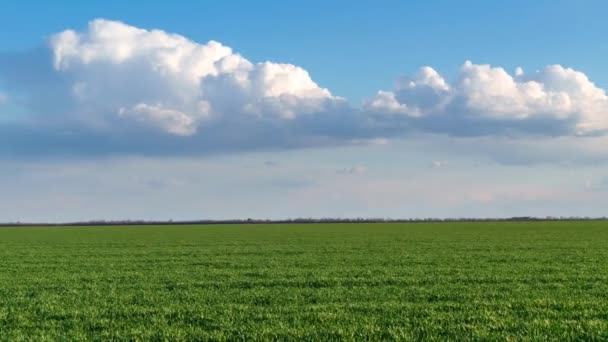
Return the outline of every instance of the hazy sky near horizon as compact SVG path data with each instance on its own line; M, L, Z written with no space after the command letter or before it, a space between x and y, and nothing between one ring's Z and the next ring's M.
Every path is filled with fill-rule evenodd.
M356 1L307 2L251 1L188 1L165 3L102 1L41 3L33 1L5 1L0 9L0 221L66 221L100 219L190 219L324 217L503 217L519 215L548 216L604 216L608 190L608 74L604 66L608 48L605 38L608 24L604 19L608 4L601 1L517 1L489 3L485 1Z

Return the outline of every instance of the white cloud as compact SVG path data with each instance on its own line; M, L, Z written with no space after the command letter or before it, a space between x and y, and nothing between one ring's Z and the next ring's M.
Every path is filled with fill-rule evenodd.
M271 160L267 160L266 162L265 160L263 164L267 167L276 167L280 166L280 163L277 161Z
M604 90L596 86L581 72L554 64L531 74L518 67L511 75L502 68L465 62L454 81L449 81L431 67L423 67L414 76L399 79L392 91L380 91L357 109L317 84L306 70L293 64L250 61L218 41L199 43L182 36L159 30L146 30L115 21L99 19L92 21L84 31L68 30L53 35L42 58L31 51L27 58L3 58L0 67L0 83L12 86L9 93L19 99L0 129L0 155L105 154L171 154L194 155L231 151L348 145L385 144L393 138L417 139L424 135L438 145L437 137L488 138L489 142L483 146L472 146L470 150L486 154L496 153L496 159L526 160L534 158L555 160L563 149L554 150L543 141L543 155L530 156L539 137L551 139L584 136L605 136L608 129L608 98ZM603 153L587 140L576 140L576 151L587 149L593 151L578 154L588 156ZM504 137L515 138L519 153L499 149Z
M448 166L449 164L449 162L445 160L437 160L432 162L431 165L432 168L443 168Z
M345 174L356 175L363 174L367 172L367 167L363 165L357 165L347 168L345 168L338 170L338 173L341 174Z
M597 87L581 72L558 65L550 65L539 71L527 75L520 67L516 70L515 75L511 75L502 68L488 65L477 65L467 60L461 68L458 78L450 84L431 67L423 67L414 78L401 80L393 92L383 91L365 103L365 107L371 111L399 114L419 118L415 123L426 130L456 131L466 125L483 124L491 134L508 129L512 129L542 133L553 133L552 129L558 131L560 135L597 133L608 129L608 97L603 89ZM484 134L483 130L476 132L474 127L463 128L470 134Z
M327 100L337 100L328 90L320 87L311 78L307 71L295 65L266 62L254 64L220 43L213 41L201 45L184 37L159 30L145 30L119 22L100 19L90 22L86 32L67 30L52 36L50 45L53 53L55 71L69 76L73 95L78 101L78 113L135 119L174 135L192 135L200 127L211 121L234 120L252 120L267 117L279 119L292 119L304 113L309 113L323 110Z
M157 105L152 105L152 106L142 103L141 103L129 109L121 108L119 111L119 115L123 117L133 117L136 121L143 122L151 122L172 134L179 135L193 135L196 131L196 117L176 110L170 109Z
M365 107L369 110L375 110L386 111L391 113L395 113L408 115L416 117L420 116L420 112L415 108L410 108L407 104L401 103L396 99L395 93L387 91L380 90L373 98L365 103Z
M403 114L412 117L420 117L426 115L443 107L446 98L450 91L450 87L442 77L433 69L429 67L422 67L413 78L402 78L396 83L396 92L384 91L380 90L375 97L364 103L364 107L370 110L378 110L393 113Z

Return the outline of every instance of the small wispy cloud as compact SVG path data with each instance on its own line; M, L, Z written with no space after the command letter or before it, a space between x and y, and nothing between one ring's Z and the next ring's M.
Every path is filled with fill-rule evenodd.
M597 180L593 180L589 179L585 180L584 185L584 189L588 191L594 191L603 192L607 190L608 190L608 178L604 177Z
M354 175L363 174L367 172L367 167L363 165L358 165L347 168L339 169L336 173L341 174Z
M278 161L270 160L266 160L268 161L264 161L264 166L269 167L276 167L280 166L280 163Z
M446 160L436 160L438 161L433 161L431 164L431 168L443 168L448 166L449 164L450 163Z
M156 190L168 188L181 187L185 185L185 182L181 180L176 178L170 177L171 178L159 179L151 179L142 181L144 186L149 189Z

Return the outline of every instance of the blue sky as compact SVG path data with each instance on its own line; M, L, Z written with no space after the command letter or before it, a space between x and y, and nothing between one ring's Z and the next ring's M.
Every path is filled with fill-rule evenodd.
M464 216L563 215L601 216L608 189L606 138L608 130L608 75L604 67L607 3L599 1L423 1L312 1L287 3L278 1L190 1L155 3L140 1L64 1L60 2L4 1L0 7L0 188L5 195L0 197L0 221L60 221L121 218L180 219L246 217L275 218L310 216L460 217Z
M355 102L378 89L389 87L397 75L413 73L422 65L430 65L449 76L454 75L464 60L499 65L509 70L519 66L532 70L556 63L575 68L591 75L597 84L608 87L608 77L603 64L608 48L605 38L608 27L604 14L608 8L605 1L513 1L505 2L469 1L315 1L295 2L273 1L203 1L159 2L151 6L149 1L71 1L49 2L8 0L3 2L0 14L0 50L7 51L30 48L44 43L50 34L69 28L82 28L93 18L119 20L141 28L158 28L183 35L200 43L213 39L232 47L254 61L274 60L296 64L306 68L320 84ZM360 75L364 81L352 82L353 75Z

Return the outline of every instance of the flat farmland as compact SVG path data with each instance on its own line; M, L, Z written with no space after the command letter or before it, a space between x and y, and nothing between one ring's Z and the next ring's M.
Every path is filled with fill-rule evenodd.
M243 340L503 340L608 340L608 221L573 222L396 223L366 224L285 224L169 226L46 227L0 228L0 340Z

